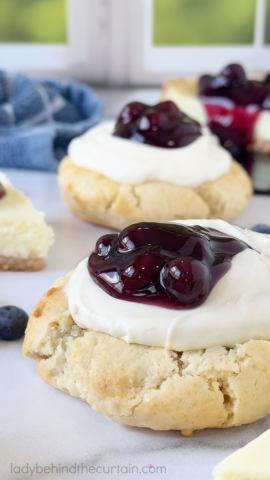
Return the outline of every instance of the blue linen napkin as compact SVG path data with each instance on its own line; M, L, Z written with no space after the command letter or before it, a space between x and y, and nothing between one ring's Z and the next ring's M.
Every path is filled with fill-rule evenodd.
M6 167L55 171L60 161L67 152L67 146L73 138L80 135L101 120L103 109L102 102L88 86L69 80L60 81L52 80L39 80L31 79L23 75L12 75L0 70L0 167Z

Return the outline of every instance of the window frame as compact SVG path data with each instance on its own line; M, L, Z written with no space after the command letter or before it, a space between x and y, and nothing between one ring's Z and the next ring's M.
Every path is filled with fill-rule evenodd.
M13 71L43 70L60 71L66 68L67 62L67 47L60 44L50 44L48 45L32 43L34 44L12 43L2 43L0 47L1 68L6 70Z
M57 77L70 76L84 80L94 80L98 81L104 77L104 42L102 42L102 28L104 25L104 8L106 17L107 0L66 0L67 7L67 40L65 44L21 43L0 43L0 50L1 68L14 72L30 73L35 76L49 75L53 75Z
M152 45L152 0L130 0L128 4L130 21L129 28L129 54L128 77L130 83L139 84L159 84L170 78L180 78L195 77L202 72L214 73L225 66L229 62L235 61L240 62L250 72L260 73L265 71L265 65L270 65L270 46L264 44L264 33L266 4L265 0L256 0L256 7L254 27L254 40L253 45L207 46L172 46L156 47ZM138 30L142 33L139 37ZM174 67L179 64L179 68Z
M190 46L156 47L152 45L152 0L67 0L67 41L66 45L38 44L0 44L0 52L1 68L11 71L18 71L36 76L49 76L64 77L68 76L96 84L107 85L159 85L167 79L192 77L196 77L202 72L215 72L231 61L240 61L249 72L265 72L265 65L270 65L270 46L264 45L264 28L266 5L266 0L256 0L256 6L254 42L252 46Z

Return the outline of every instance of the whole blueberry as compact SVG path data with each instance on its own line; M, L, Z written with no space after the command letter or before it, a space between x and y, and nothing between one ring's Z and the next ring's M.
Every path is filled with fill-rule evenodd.
M28 318L27 313L23 310L15 306L4 306L0 308L0 339L8 341L20 339L23 335L27 324Z
M244 83L245 79L246 79L245 72L242 66L238 64L230 64L223 69L220 75L226 79L227 80L227 84L230 85L236 86L242 83Z
M102 257L106 257L109 253L114 244L118 238L118 234L106 234L102 236L101 236L96 243L95 249L95 253Z
M207 297L209 293L211 285L210 277L210 273L207 266L203 262L191 257L181 257L170 260L163 272L163 283L166 290L181 303L185 305L193 305L194 307L201 304Z
M132 291L139 291L143 289L151 286L159 282L159 278L160 272L165 262L163 258L156 254L147 252L146 253L139 255L128 265L123 274L121 278L124 285L127 290Z
M270 234L270 226L265 224L257 224L250 229L253 231L259 233L266 234Z

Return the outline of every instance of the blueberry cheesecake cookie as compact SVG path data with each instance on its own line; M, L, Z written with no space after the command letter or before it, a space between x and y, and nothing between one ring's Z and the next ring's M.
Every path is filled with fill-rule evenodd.
M53 231L51 227L46 225L43 213L37 211L30 200L21 192L15 189L4 174L0 172L0 270L35 271L43 269L46 265L46 261L48 250L53 241Z
M137 102L132 102L124 108L116 122L105 122L72 141L69 147L69 156L62 160L59 170L59 182L63 197L71 211L86 221L120 230L129 224L141 221L153 221L162 222L180 218L221 218L227 220L238 214L248 202L252 193L250 178L244 170L219 143L217 137L211 134L209 130L181 112L173 102L166 101L154 106L150 106Z
M23 355L35 360L40 377L50 385L84 400L110 420L123 424L160 430L177 429L189 437L193 430L207 428L225 428L252 422L270 413L270 332L269 307L270 236L232 226L221 220L178 220L167 224L145 222L128 226L119 234L104 235L97 242L94 252L79 264L74 272L56 281L40 300L30 315L23 347Z
M257 170L259 165L262 167L270 158L270 73L260 80L248 78L242 66L237 64L232 64L227 66L215 76L211 75L202 75L198 80L192 79L186 80L182 79L165 82L162 93L162 100L172 100L188 115L211 129L212 133L218 136L222 145L229 151L236 160L240 161L254 178L255 184L260 184L262 191L264 182L258 178ZM270 189L270 181L268 177L267 189Z

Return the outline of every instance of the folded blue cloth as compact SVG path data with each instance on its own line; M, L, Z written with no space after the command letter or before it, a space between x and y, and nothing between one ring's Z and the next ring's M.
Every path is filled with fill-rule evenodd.
M34 80L22 75L12 75L0 70L0 167L7 167L33 169L52 171L56 170L60 161L67 152L67 147L70 141L100 121L103 111L102 103L92 90L88 86L69 80L60 81L52 80Z

